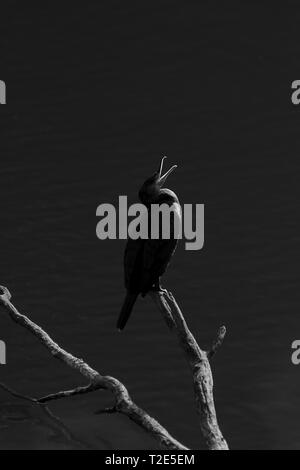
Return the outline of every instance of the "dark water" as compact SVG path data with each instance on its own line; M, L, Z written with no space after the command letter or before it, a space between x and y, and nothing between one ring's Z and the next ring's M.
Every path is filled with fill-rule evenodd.
M201 252L185 251L182 243L163 284L173 291L201 345L207 348L220 325L226 324L229 336L214 361L215 395L220 425L232 449L299 448L300 414L300 370L290 363L290 344L300 336L298 271L299 247L299 134L300 110L290 104L290 81L299 78L299 6L272 7L266 2L225 3L164 1L154 4L137 2L94 2L70 8L20 5L13 1L3 11L1 78L7 82L8 105L1 108L1 206L0 281L11 289L17 307L47 329L63 347L88 361L95 369L123 380L135 400L190 448L203 447L195 412L190 377L184 358L149 299L139 301L125 334L118 334L114 326L124 294L122 272L123 241L98 241L95 235L97 206L104 202L116 203L119 195L127 194L133 202L140 184L156 167L161 154L167 153L170 163L180 165L168 183L184 203L205 203L205 247ZM67 430L35 408L0 391L0 448L71 449L84 448L115 449L155 448L157 444L124 417L94 415L94 411L112 402L109 394L99 393L51 405L51 409L63 422ZM53 360L33 337L1 316L0 337L8 343L8 365L1 367L1 380L27 395L38 396L84 383L79 376Z

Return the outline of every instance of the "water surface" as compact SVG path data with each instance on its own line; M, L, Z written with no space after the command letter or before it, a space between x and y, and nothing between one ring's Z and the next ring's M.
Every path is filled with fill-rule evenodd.
M193 399L191 379L182 353L149 299L139 300L126 331L120 336L114 326L124 296L122 266L124 241L98 241L95 234L97 206L104 202L117 203L119 195L128 195L132 202L142 181L155 170L161 154L180 166L168 182L183 203L205 203L205 248L198 252L186 251L181 243L164 283L175 295L202 347L208 347L221 324L227 325L228 337L213 363L216 402L220 425L232 449L299 448L300 399L299 394L300 371L290 363L290 344L300 335L298 272L299 232L299 110L290 104L290 82L297 78L299 49L297 24L300 10L272 7L272 17L266 2L224 4L168 1L142 7L140 3L103 2L67 8L17 6L13 1L6 7L5 24L1 34L3 74L8 86L8 106L1 108L1 230L0 259L1 283L10 287L16 306L42 326L66 349L87 361L100 372L117 377L125 383L135 400L190 448L203 447ZM69 449L87 448L108 449L156 448L157 444L123 416L94 415L95 410L112 403L110 395L102 392L54 404L50 408L69 431L64 431L38 409L0 392L0 448ZM0 337L8 343L8 365L1 367L1 381L28 395L39 396L84 383L80 376L53 360L35 339L2 315Z

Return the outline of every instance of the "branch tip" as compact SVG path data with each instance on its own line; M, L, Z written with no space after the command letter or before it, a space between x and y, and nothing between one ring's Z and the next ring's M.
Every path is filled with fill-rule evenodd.
M226 331L227 331L225 326L221 326L218 331L217 337L214 342L210 351L208 351L207 355L210 360L216 353L223 343L224 339L226 335Z
M0 285L0 299L5 301L6 300L10 301L12 297L12 296L9 290L4 286Z

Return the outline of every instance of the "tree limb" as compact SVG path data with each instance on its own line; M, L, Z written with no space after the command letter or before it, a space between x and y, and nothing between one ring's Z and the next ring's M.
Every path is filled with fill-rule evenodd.
M42 345L44 345L53 356L63 362L70 367L78 371L85 377L89 379L91 385L95 385L95 389L100 388L110 391L113 395L115 400L115 409L120 413L125 415L148 432L164 447L168 449L181 450L188 450L186 447L170 435L168 431L142 409L133 402L125 386L118 380L112 377L102 375L90 367L86 362L72 355L63 349L56 343L52 339L40 326L33 322L26 316L20 313L11 302L11 295L9 291L6 287L0 286L0 301L13 321L25 328L38 338ZM58 396L62 397L61 392Z
M60 392L37 399L33 399L18 394L2 384L0 386L16 396L41 404L50 401L104 389L112 392L115 400L114 406L100 411L96 414L120 412L125 415L148 432L164 447L168 449L187 450L185 446L172 437L159 423L133 402L125 386L115 378L101 375L81 359L77 358L61 348L42 328L20 313L11 302L11 295L7 288L0 286L0 301L8 313L11 319L34 334L53 356L79 372L91 382L86 387L78 387L72 390ZM212 358L223 342L226 332L225 327L221 327L210 351L207 352L201 349L188 327L183 315L174 297L170 292L165 291L153 292L149 293L162 314L169 329L176 332L179 343L184 351L192 372L196 406L199 417L201 429L209 450L228 450L228 445L220 430L217 420L213 396L213 379L209 359Z
M80 395L90 393L103 388L100 384L89 384L89 385L82 387L78 387L74 389L67 391L63 391L45 396L38 399L36 400L40 403L44 403L55 400L72 397L78 395Z
M155 302L163 313L164 319L171 330L176 332L180 345L184 351L192 372L193 384L197 411L200 419L200 426L207 445L208 449L213 450L228 450L228 445L221 432L217 420L213 394L213 378L209 360L215 353L222 343L226 333L226 328L221 326L216 340L213 344L211 351L208 353L201 349L189 329L181 311L174 297L171 292L157 292L153 291L151 295ZM171 314L173 322L168 321Z
M217 336L217 337L214 342L211 349L207 353L209 359L211 359L216 353L221 346L224 340L226 334L226 330L225 326L221 326L219 330Z

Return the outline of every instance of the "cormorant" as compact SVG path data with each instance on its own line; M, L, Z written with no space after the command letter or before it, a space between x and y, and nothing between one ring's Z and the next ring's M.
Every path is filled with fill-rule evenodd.
M149 237L146 239L128 239L125 251L124 260L125 285L127 292L118 320L117 325L119 331L123 330L128 320L138 296L140 294L144 297L151 290L161 290L160 283L160 278L166 270L177 246L178 238L175 234L177 223L181 224L181 209L178 198L174 192L169 189L161 189L168 176L177 168L177 164L173 166L162 176L163 165L165 157L161 159L159 170L144 182L139 192L139 198L142 203L148 209L147 213L148 221L148 229L151 234L151 205L156 204L160 205L165 204L172 208L170 220L170 238L167 239L162 237L162 232L161 219L158 233L159 239L152 239L148 232Z

